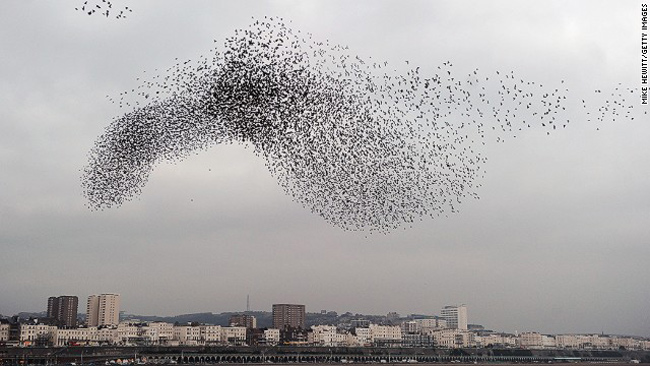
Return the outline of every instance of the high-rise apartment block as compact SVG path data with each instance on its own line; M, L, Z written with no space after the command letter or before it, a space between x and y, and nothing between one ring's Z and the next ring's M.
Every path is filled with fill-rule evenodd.
M255 316L251 315L243 314L235 315L230 317L229 322L229 326L234 327L245 327L249 329L257 328L257 324Z
M78 301L78 296L60 296L58 297L48 297L47 313L47 317L56 320L57 325L68 328L76 327L77 323Z
M100 295L92 295L88 297L86 319L88 327L111 325L118 325L119 321L120 295L118 294L102 294Z
M463 305L445 306L441 311L441 316L446 322L448 328L458 329L463 330L467 330L467 309L466 305L462 304Z
M305 305L287 304L275 304L272 306L273 328L280 329L284 329L289 327L294 328L298 328L305 329L305 320L306 316L305 309Z

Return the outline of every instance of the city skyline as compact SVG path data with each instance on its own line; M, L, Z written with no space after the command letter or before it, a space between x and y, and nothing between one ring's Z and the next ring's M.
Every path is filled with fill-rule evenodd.
M320 315L334 311L339 316L347 314L360 316L352 321L354 327L354 322L371 322L365 318L371 318L384 317L389 324L396 325L395 321L402 323L403 319L426 320L433 320L435 325L426 325L432 327L456 329L466 331L473 326L499 334L507 334L532 333L546 335L560 335L567 334L582 335L595 334L631 337L644 337L650 339L650 336L635 334L580 331L568 332L556 332L550 331L544 332L534 329L527 329L510 331L497 328L487 327L480 321L469 321L467 304L445 305L436 312L420 313L411 312L399 313L392 311L388 311L383 314L375 314L346 311L340 312L330 309L324 309L308 311L306 306L301 304L272 304L270 309L236 310L232 309L220 312L204 311L193 313L180 313L163 316L145 313L135 314L119 309L120 294L109 294L109 296L117 296L118 312L111 315L121 319L99 324L97 319L88 323L87 314L79 313L87 318L83 326L95 327L99 325L115 326L119 323L127 323L141 320L132 316L143 316L148 317L152 316L161 317L189 316L193 314L201 315L207 312L213 314L230 314L228 321L223 324L205 323L218 325L251 328L256 328L257 320L254 315L246 315L244 314L266 313L271 315L271 329L283 329L285 324L295 328L297 324L303 324L299 328L310 329L305 325L306 319L305 314ZM107 294L101 295L89 295L87 308L91 307L91 298L98 298ZM193 323L199 319L188 320ZM39 313L37 312L19 312L23 313ZM6 314L0 314L6 317L11 316ZM41 313L49 313L49 309ZM121 320L122 315L128 316ZM99 318L99 313L94 316ZM205 324L199 321L198 324ZM441 320L444 325L440 325Z
M545 334L533 331L510 334L486 329L476 325L468 328L465 323L467 306L445 306L441 311L442 317L411 316L402 321L395 312L388 313L384 321L365 317L353 318L349 316L341 322L317 322L309 325L299 324L304 317L304 305L292 304L273 304L273 327L255 327L256 317L251 315L230 315L227 326L213 323L191 321L181 322L149 321L137 319L126 319L118 323L99 326L62 327L32 320L0 319L0 343L15 347L44 346L66 347L71 346L112 346L162 345L173 346L272 346L282 344L307 345L330 347L417 347L445 349L476 347L493 348L551 349L614 350L650 350L650 339L635 336L586 333L564 334Z
M583 332L650 336L650 273L649 188L650 126L646 115L631 120L585 120L583 98L593 113L614 93L641 87L641 1L551 1L531 5L513 0L480 1L336 1L182 2L162 0L114 0L114 6L133 8L126 19L89 16L74 9L84 1L46 2L3 0L0 4L0 73L4 82L0 84L0 240L0 314L11 315L20 311L44 311L45 299L58 294L74 294L84 301L92 293L121 293L121 308L136 314L166 315L246 309L246 294L250 294L250 309L269 309L276 303L305 304L307 309L380 314L436 313L448 304L468 304L471 322L508 332L534 330L545 333ZM399 75L417 67L422 75L433 75L451 63L456 77L478 71L492 78L499 72L544 85L544 89L567 88L574 103L565 105L572 123L549 134L537 125L502 142L488 141L480 151L488 158L478 192L480 199L464 199L457 213L414 221L412 226L385 234L344 231L329 224L286 194L249 145L218 145L174 163L157 164L142 193L122 206L90 211L81 188L82 172L93 144L113 119L131 110L112 103L145 82L163 79L174 64L213 56L211 49L223 50L226 39L264 16L281 17L295 32L310 33L314 40L347 47L353 57L388 65ZM639 103L634 104L634 114L649 110Z

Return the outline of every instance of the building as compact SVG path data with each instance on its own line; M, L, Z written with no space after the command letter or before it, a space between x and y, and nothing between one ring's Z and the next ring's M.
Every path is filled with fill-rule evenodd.
M27 346L31 345L44 346L53 345L55 338L57 328L58 327L44 324L20 324L20 336L19 340L22 345Z
M471 346L474 342L472 333L456 328L446 328L448 329L431 330L430 333L434 343L437 347L446 348L462 348Z
M370 332L370 336L372 344L379 347L387 347L400 346L402 338L402 334L400 326L395 326L381 325L371 324L369 327Z
M222 342L232 345L245 345L246 339L247 329L244 327L240 327L234 326L236 327L221 327L221 336Z
M246 336L246 344L249 346L253 347L262 346L266 345L266 341L264 337L264 329L256 328L250 328L252 329L247 329Z
M287 304L275 304L272 306L273 328L277 329L294 328L304 329L306 316L305 305Z
M160 345L165 345L173 339L174 331L173 324L164 322L150 322L148 325L152 333L155 333L157 338Z
M537 332L523 332L519 335L519 339L518 343L520 347L527 348L537 348L542 346L542 335Z
M10 328L10 324L6 320L2 319L0 319L0 345L4 344L9 341Z
M396 312L389 312L386 317L386 322L389 324L394 324L399 321L400 315Z
M354 328L355 342L354 344L362 347L371 346L372 344L371 332L369 327L357 327L359 328Z
M417 330L419 331L433 329L438 329L447 328L447 321L439 317L431 317L429 318L418 318L413 320L417 323Z
M47 313L47 317L55 320L57 325L62 327L73 328L77 326L78 300L78 296L61 296L57 297L48 297Z
M311 327L311 332L307 335L311 338L308 339L308 343L318 346L332 347L345 346L347 337L346 338L346 334L341 333L338 331L336 326L326 325L315 325Z
M90 328L59 329L57 329L53 344L58 347L69 346L76 346L95 345L99 344L98 339L98 330L95 326ZM111 337L110 342L114 341Z
M229 324L231 326L245 327L249 329L252 329L257 328L257 324L255 316L251 315L242 314L240 315L234 315L230 317Z
M223 331L221 325L200 325L201 339L204 345L218 345L223 342L222 335Z
M97 329L97 334L96 338L99 345L108 345L116 343L118 340L118 332L117 327L105 327Z
M350 324L352 328L368 328L370 325L370 320L364 319L354 319L350 321Z
M406 321L401 323L401 328L402 334L414 334L419 333L420 329L417 322L413 321Z
M117 327L117 342L121 345L125 345L129 346L134 345L140 345L159 344L159 334L156 328L151 328L148 323L138 322L121 322Z
M441 316L446 322L448 328L464 330L467 330L467 319L468 321L467 312L467 306L463 304L458 306L445 306L441 311Z
M475 340L479 346L484 347L513 347L517 346L518 338L511 334L497 333L487 333L489 334L476 335Z
M433 338L430 334L414 333L402 333L401 346L409 348L412 347L424 347L431 348L434 344Z
M198 326L185 325L181 326L173 326L174 336L174 341L177 341L179 346L194 346L201 345L201 328Z
M264 331L264 335L263 335L266 345L270 346L274 346L280 343L280 333L279 329L275 329L271 328L269 329L265 329Z
M120 294L102 294L100 295L92 295L88 297L86 319L87 325L90 327L112 325L119 325Z

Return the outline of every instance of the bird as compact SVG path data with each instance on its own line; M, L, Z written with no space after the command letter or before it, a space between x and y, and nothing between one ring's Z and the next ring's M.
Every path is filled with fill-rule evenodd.
M96 13L102 14L107 18L109 18L111 14L110 9L114 8L113 7L113 3L109 0L85 0L81 5L73 8L77 11L81 11L90 16ZM119 13L114 17L117 19L121 19L126 18L125 12L131 12L134 10L126 6L119 11ZM91 10L86 11L86 7Z
M426 68L406 60L406 70L391 67L387 61L374 62L353 54L349 47L303 36L281 17L254 18L248 27L236 29L207 55L195 60L174 59L175 63L161 73L139 77L139 85L108 99L126 110L109 123L88 154L88 161L82 170L81 185L90 210L121 206L141 193L156 165L163 161L179 162L190 155L219 144L241 144L263 160L269 172L293 201L332 225L347 231L391 232L400 228L408 229L425 217L435 219L458 213L464 201L478 198L488 159L483 150L489 140L503 143L525 129L542 129L546 136L556 135L560 117L564 129L570 122L569 105L582 102L579 117L589 120L590 112L597 111L600 120L606 118L632 119L632 114L619 114L618 109L632 105L617 94L604 103L592 102L584 95L575 102L569 88L544 85L498 69L488 77L483 75L483 68L476 68L468 75L458 75L450 60ZM133 10L125 7L117 17ZM101 3L111 7L110 0Z

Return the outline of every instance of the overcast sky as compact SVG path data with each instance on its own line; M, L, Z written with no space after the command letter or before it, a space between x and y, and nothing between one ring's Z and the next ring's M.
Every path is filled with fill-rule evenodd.
M592 124L576 112L569 127L550 136L534 128L505 143L486 144L484 152L489 158L479 200L465 201L457 215L425 220L412 228L384 235L341 231L291 200L267 171L263 161L239 145L217 146L179 163L158 165L140 197L119 207L97 212L87 210L79 181L90 148L113 118L125 112L106 98L139 85L136 77L172 66L176 59L196 59L252 21L252 17L281 16L294 28L311 32L314 38L348 46L358 55L401 65L406 59L426 73L449 59L457 70L513 70L520 76L554 86L565 80L575 98L598 104L593 89L611 91L617 86L640 88L640 1L342 1L221 1L113 0L115 8L128 4L134 11L125 19L88 16L74 9L83 1L1 0L0 15L0 314L45 310L48 296L78 295L82 313L89 294L120 293L124 312L154 315L245 310L247 293L253 310L270 310L273 303L304 303L309 311L331 310L378 314L436 314L447 304L468 304L469 321L497 330L556 333L601 332L650 336L650 118ZM637 112L644 108L634 99Z

